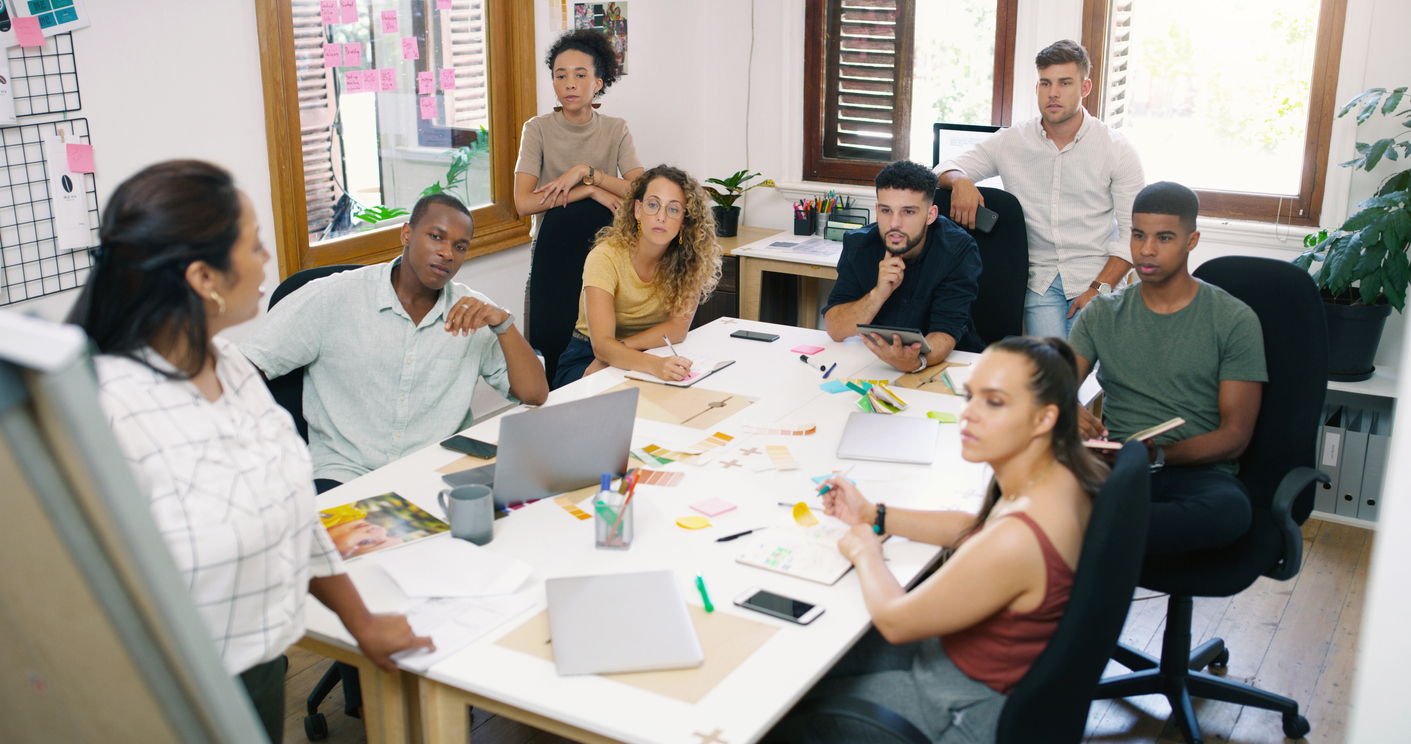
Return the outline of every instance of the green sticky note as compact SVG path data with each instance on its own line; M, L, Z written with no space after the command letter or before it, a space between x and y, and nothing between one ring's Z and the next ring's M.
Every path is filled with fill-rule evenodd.
M935 411L931 411L927 413L928 418L937 420L941 423L958 423L958 418L955 414Z
M865 396L857 400L857 406L867 412L875 413L876 412L872 406L868 398Z

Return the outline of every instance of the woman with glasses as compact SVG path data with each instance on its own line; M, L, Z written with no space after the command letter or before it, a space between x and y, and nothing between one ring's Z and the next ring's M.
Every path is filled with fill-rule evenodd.
M721 249L716 240L714 220L705 191L695 179L675 167L660 165L635 178L629 185L612 224L601 232L585 263L579 315L572 339L560 359L552 386L556 388L610 366L652 374L666 380L681 380L690 374L691 360L676 356L662 357L645 353L649 349L684 340L699 302L710 294L720 277Z

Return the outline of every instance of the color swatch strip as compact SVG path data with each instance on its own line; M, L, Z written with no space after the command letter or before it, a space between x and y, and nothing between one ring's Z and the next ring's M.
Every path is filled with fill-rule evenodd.
M744 423L743 430L748 433L794 436L803 436L815 434L817 430L815 424L796 424L790 425L778 424Z
M653 485L667 487L674 486L681 482L685 474L680 472L653 471L653 470L642 469L638 471L638 479L637 483L640 485Z
M591 518L591 515L581 509L566 496L558 496L554 501L570 514L580 520L586 520Z
M721 432L717 432L709 437L698 442L695 446L704 449L711 449L720 447L729 444L734 438Z
M774 468L781 471L798 469L798 465L787 447L780 445L768 445L766 449Z
M653 444L642 447L643 451L660 460L675 461L680 462L687 461L697 456L700 452L688 452L669 450Z

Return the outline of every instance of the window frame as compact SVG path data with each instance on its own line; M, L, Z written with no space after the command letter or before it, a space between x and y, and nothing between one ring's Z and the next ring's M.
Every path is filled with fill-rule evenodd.
M1331 133L1336 107L1336 91L1348 0L1321 0L1312 71L1302 172L1298 195L1284 195L1204 189L1196 189L1201 203L1201 216L1220 219L1243 220L1301 226L1317 226L1321 215L1329 165ZM1081 42L1094 62L1091 75L1094 90L1083 102L1089 114L1102 119L1110 11L1113 0L1084 0L1084 17Z
M870 185L886 163L872 160L825 157L824 141L831 118L826 101L828 97L828 61L830 52L835 56L835 43L827 38L828 19L839 7L842 0L806 0L805 14L803 164L803 180ZM1014 52L1016 45L1018 0L995 0L997 9L993 98L991 124L1008 127L1011 121L1014 84ZM898 105L906 111L906 119L910 122L910 71L905 80L898 83ZM903 8L900 16L903 33L911 33L915 0L897 0ZM909 136L892 140L905 148L911 158ZM894 143L893 158L897 157Z
M308 235L292 17L288 3L281 0L255 0L259 34L275 238L281 279L306 268L342 263L369 264L389 260L401 252L399 225L326 241L311 246ZM493 202L472 210L476 228L468 259L528 243L530 218L518 216L513 200L513 173L523 122L537 114L533 0L491 0L486 7L488 56L492 73L489 85L491 143L504 143L503 147L491 145L490 161Z

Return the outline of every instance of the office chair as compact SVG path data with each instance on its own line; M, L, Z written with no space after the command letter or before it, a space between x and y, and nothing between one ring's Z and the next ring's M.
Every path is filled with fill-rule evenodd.
M304 367L266 381L276 402L290 413L300 436L308 442L308 426L302 412L302 396L304 377ZM304 721L306 735L311 741L327 738L328 732L326 720L317 708L339 683L341 678L336 663L328 669L310 694L307 703L307 714ZM302 270L283 280L270 296L268 308L272 308L281 300L310 281L351 269L363 268L358 265L331 265Z
M1023 314L1029 262L1026 225L1023 209L1015 196L1002 190L988 187L978 187L986 206L998 214L998 221L990 233L967 230L978 244L983 267L979 282L977 298L970 313L978 334L986 345L1012 335L1022 335ZM951 190L937 189L934 200L942 217L950 213Z
M1137 582L1140 563L1145 550L1149 481L1146 446L1130 442L1119 452L1112 471L1096 497L1084 539L1068 604L1052 639L1026 675L1011 692L1000 716L996 740L999 744L1080 742L1083 734L1093 692L1119 638ZM865 734L889 737L906 744L928 744L927 738L907 720L885 707L848 696L832 696L803 701L765 741L804 744L861 739Z
M584 264L598 231L612 223L613 213L593 200L586 199L551 210L553 217L546 213L534 242L525 303L527 338L531 346L543 356L548 381L554 379L558 361L570 340L579 312Z
M1226 291L1250 306L1261 320L1269 382L1264 387L1260 412L1248 447L1240 460L1239 478L1248 489L1254 510L1250 530L1233 544L1217 549L1146 558L1139 585L1169 595L1167 621L1160 660L1122 645L1113 658L1134 672L1103 680L1096 695L1100 699L1152 694L1165 694L1187 743L1199 744L1203 741L1191 701L1192 696L1281 711L1284 735L1297 740L1312 729L1293 700L1201 671L1206 665L1225 667L1230 653L1219 637L1191 650L1192 596L1231 596L1249 587L1262 575L1281 580L1292 578L1302 566L1302 536L1299 528L1312 510L1315 481L1328 482L1328 476L1314 469L1317 432L1326 389L1328 357L1325 319L1318 291L1308 274L1291 264L1271 259L1233 256L1214 259L1199 266L1193 275Z

